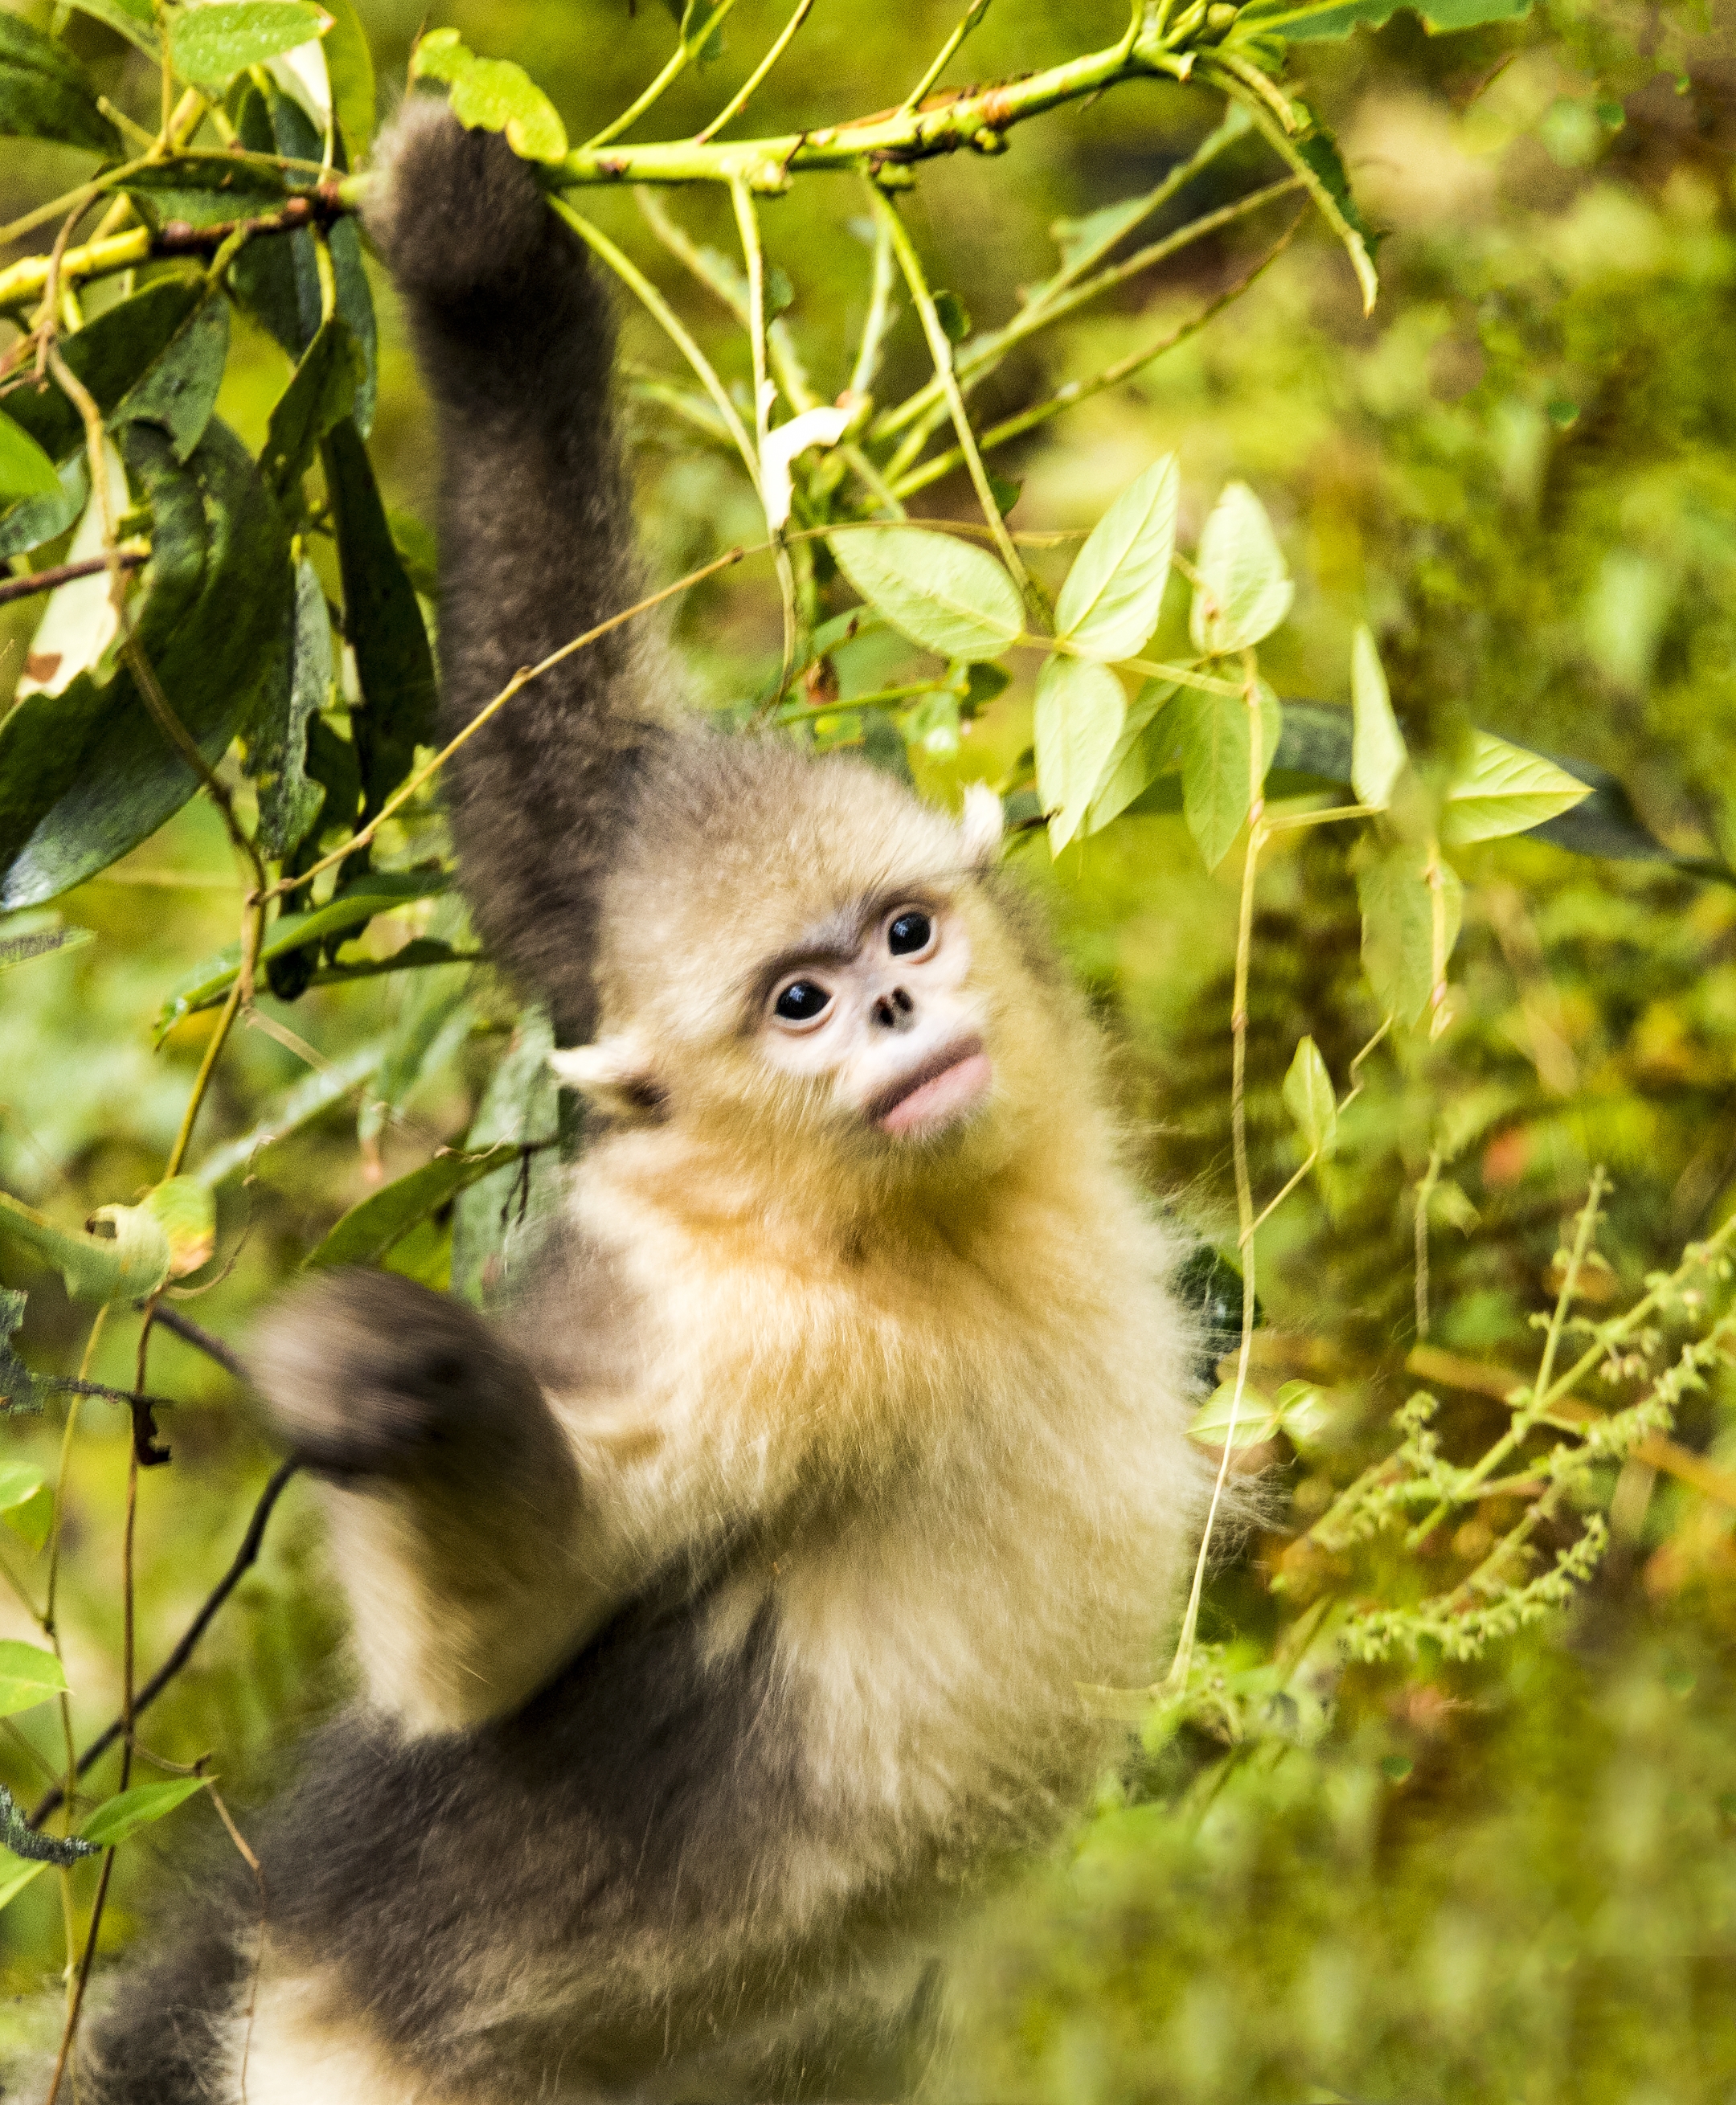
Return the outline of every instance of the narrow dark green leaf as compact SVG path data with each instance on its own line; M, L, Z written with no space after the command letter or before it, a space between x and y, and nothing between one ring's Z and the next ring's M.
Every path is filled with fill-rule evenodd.
M430 741L434 732L435 690L431 653L416 596L398 556L370 463L353 421L341 422L322 443L322 456L337 534L344 592L346 632L355 655L363 703L350 718L368 814L376 811L412 766L416 744Z
M334 114L342 141L352 158L367 150L376 120L376 78L367 34L355 0L321 0L334 22L323 44L332 95Z
M127 424L120 434L123 453L153 505L152 554L136 631L171 707L212 766L248 723L271 677L292 582L280 519L243 446L225 425L213 420L185 467L176 462L169 440L150 425ZM58 695L30 695L0 723L0 908L40 904L100 871L156 829L195 792L199 779L161 735L123 664L104 686L86 672Z
M135 1786L109 1799L86 1820L82 1832L83 1840L100 1848L115 1846L143 1827L156 1822L208 1785L206 1778L193 1776Z
M150 0L70 0L74 7L120 35L147 55L154 65L158 61L159 43Z
M319 328L271 413L266 440L260 457L261 468L279 503L291 507L299 503L299 486L321 440L336 424L352 413L359 387L365 374L365 360L342 318L337 315Z
M42 138L89 149L106 156L118 153L119 133L99 109L95 87L67 48L15 13L0 13L0 136Z
M196 308L165 349L123 397L108 418L111 430L126 422L153 423L167 432L176 462L186 462L205 431L213 411L224 373L229 344L229 307L225 300L213 296Z
M377 1191L342 1217L305 1261L309 1268L376 1263L413 1227L432 1215L469 1185L519 1160L520 1151L513 1144L495 1146L478 1155L443 1155L419 1169Z
M154 226L176 219L195 226L208 226L279 210L289 187L283 172L225 153L177 154L172 160L140 168L127 181L123 188Z
M319 815L326 794L322 786L309 780L306 770L308 724L329 697L333 671L330 621L323 590L311 565L304 559L297 568L294 599L287 615L288 642L274 691L261 711L257 731L249 744L249 770L257 787L259 815L257 839L261 852L275 860L285 858L298 846Z
M441 894L452 882L447 872L435 870L368 874L323 905L302 913L281 916L269 927L261 954L264 963L341 934L358 932L373 917L414 901ZM155 1027L158 1041L186 1016L222 1000L239 970L239 947L232 945L199 967L171 993L158 1015Z
M167 278L118 302L60 344L68 367L91 392L106 416L169 343L201 296L198 284L186 278ZM51 378L13 388L5 396L5 411L54 461L60 462L83 445L83 428L77 409Z

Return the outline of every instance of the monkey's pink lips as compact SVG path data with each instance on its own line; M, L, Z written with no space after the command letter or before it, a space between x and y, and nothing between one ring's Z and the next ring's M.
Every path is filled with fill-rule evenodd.
M881 1093L869 1106L869 1115L881 1131L896 1137L930 1135L953 1124L977 1106L988 1093L993 1077L992 1064L979 1038L971 1038L946 1048Z

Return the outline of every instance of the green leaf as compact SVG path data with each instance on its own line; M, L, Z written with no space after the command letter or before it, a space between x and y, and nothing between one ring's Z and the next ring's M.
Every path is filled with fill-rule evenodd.
M1072 566L1055 607L1057 634L1093 658L1113 660L1131 656L1143 646L1157 626L1174 547L1180 482L1178 458L1173 453L1153 464L1118 496L1088 538Z
M89 149L108 157L119 153L119 132L100 111L94 86L69 50L18 15L0 11L0 135L45 139Z
M559 1206L559 1164L554 1149L540 1145L555 1140L559 1128L558 1085L547 1062L554 1042L547 1015L533 1009L520 1017L510 1046L492 1075L464 1144L467 1151L476 1152L500 1145L541 1149L471 1183L458 1197L454 1209L450 1284L452 1291L480 1305L500 1287L551 1223Z
M520 1159L520 1149L511 1144L491 1147L478 1155L455 1153L440 1155L421 1169L377 1191L344 1215L305 1261L309 1268L377 1263L404 1236L469 1186Z
M74 925L42 929L15 937L0 937L0 972L5 972L44 956L78 947L95 939L95 930Z
M1359 802L1376 809L1386 809L1408 758L1404 740L1393 713L1387 684L1371 631L1363 624L1357 628L1353 641L1351 673L1353 712L1353 736L1350 778Z
M83 328L60 341L59 347L69 368L91 392L106 416L167 346L201 297L197 283L172 276L158 281L107 310ZM83 427L74 404L51 380L11 387L4 398L5 413L29 435L51 459L59 462L84 445Z
M33 439L8 416L0 413L0 504L9 506L18 500L58 497L61 488L53 463ZM0 15L0 21L14 19Z
M1362 954L1364 970L1382 1007L1404 1024L1414 1024L1429 1003L1434 986L1434 894L1428 880L1429 856L1412 845L1401 843L1358 872L1359 898L1363 920ZM1445 943L1442 968L1457 942L1462 914L1462 887L1451 866L1441 862L1439 866L1444 896Z
M300 484L323 438L339 422L351 414L366 363L342 319L335 315L317 331L270 413L266 439L260 456L260 467L279 503L300 507Z
M67 1692L68 1685L61 1665L52 1653L17 1640L0 1640L0 1716L12 1715L33 1707L58 1694Z
M71 1298L105 1303L142 1298L155 1291L168 1278L171 1258L169 1238L162 1224L139 1207L101 1209L101 1216L111 1222L116 1232L109 1239L58 1228L43 1215L0 1191L0 1236L21 1245L61 1275Z
M1179 690L1175 684L1149 680L1142 686L1130 708L1120 738L1107 764L1087 815L1085 831L1093 834L1109 825L1137 799L1169 762L1169 741L1156 722L1160 713ZM1181 809L1179 784L1172 809Z
M1190 632L1195 648L1206 655L1227 655L1259 642L1283 620L1293 598L1293 588L1264 507L1247 485L1237 482L1226 486L1203 530L1197 558L1199 579L1190 610Z
M955 293L942 289L933 293L934 305L944 333L950 342L956 344L963 342L971 333L972 325L970 315L962 300Z
M96 1847L73 1836L60 1837L45 1834L31 1828L24 1812L8 1789L0 1784L0 1844L38 1868L50 1865L64 1867L97 1852ZM16 1876L8 1876L7 1885L16 1889Z
M0 1462L0 1515L33 1552L41 1549L51 1526L55 1500L44 1470L37 1464L23 1461Z
M277 1106L244 1135L222 1145L203 1159L195 1173L199 1182L213 1189L234 1171L248 1168L257 1155L301 1128L341 1099L373 1073L383 1056L383 1043L377 1041L356 1050L327 1068L310 1073L286 1093Z
M413 587L421 597L437 601L440 595L438 545L435 534L412 513L393 508L387 514L392 539Z
M42 1410L50 1383L38 1376L16 1356L11 1340L23 1322L27 1298L24 1292L0 1287L0 1409L7 1416Z
M71 5L123 38L150 57L154 65L158 62L159 43L150 0L71 0Z
M337 537L343 586L346 634L353 650L364 704L350 718L368 815L376 812L413 764L415 747L432 739L435 726L435 687L431 649L417 598L396 551L370 463L353 421L344 420L322 442L322 455Z
M85 507L89 487L87 463L82 453L72 455L56 470L55 491L17 501L0 516L0 558L20 554L61 534L75 525Z
M195 1775L135 1786L114 1795L90 1816L80 1830L83 1840L100 1848L113 1848L148 1825L154 1824L206 1787L207 1780Z
M1250 713L1246 700L1185 689L1178 699L1176 731L1181 748L1183 811L1208 869L1216 869L1229 850L1247 817L1252 802ZM1275 696L1262 682L1258 689L1263 755L1275 753L1281 736L1282 712Z
M1337 1113L1337 1096L1324 1061L1312 1037L1305 1035L1300 1042L1283 1084L1283 1100L1310 1152L1328 1159L1336 1150Z
M852 587L913 642L944 658L975 662L998 656L1023 632L1019 595L1004 569L987 554L950 535L902 527L837 534L828 543Z
M437 976L424 975L408 990L370 1092L362 1105L357 1124L358 1136L365 1146L377 1139L390 1112L404 1103L424 1074L459 1048L474 1024L474 1014L465 1000L470 983L468 969L455 969ZM465 924L462 900L452 894L437 905L429 932L447 939Z
M568 150L567 135L557 110L522 68L511 62L477 57L463 45L456 29L443 27L423 35L411 57L411 77L437 79L449 84L453 113L465 127L503 132L514 152L523 158L547 163L561 161Z
M284 172L221 152L179 154L169 160L136 168L123 186L149 223L157 227L171 220L181 220L195 227L211 226L279 209L289 188Z
M1448 32L1523 17L1530 11L1532 0L1423 0L1420 6L1413 0L1252 0L1238 17L1236 30L1279 37L1289 42L1342 40L1357 26L1381 27L1404 7L1412 7L1431 32Z
M216 1225L214 1201L203 1183L192 1177L177 1176L156 1185L140 1203L139 1209L162 1228L169 1243L168 1278L181 1279L203 1267L214 1252ZM128 1210L103 1209L96 1217Z
M1203 1446L1219 1450L1227 1446L1236 1451L1264 1444L1279 1431L1279 1418L1273 1402L1251 1386L1244 1383L1238 1400L1234 1381L1221 1383L1187 1427L1188 1437Z
M1585 800L1589 787L1546 759L1481 731L1473 732L1468 756L1448 786L1439 835L1444 845L1462 845L1524 831L1556 817Z
M0 1910L3 1908L46 1870L50 1868L46 1862L32 1862L25 1865L8 1875L0 1879Z
M213 412L224 373L229 345L228 302L214 296L197 307L165 348L114 408L107 421L112 431L129 422L155 425L167 433L176 463L186 463L203 435Z
M376 78L368 41L355 0L321 0L334 22L323 47L330 79L335 118L352 161L368 146L375 125L377 105Z
M209 4L178 9L171 16L171 53L175 69L185 79L199 85L223 87L239 73L324 34L332 25L332 17L308 0L209 0Z
M1057 853L1077 833L1119 739L1127 713L1125 695L1118 678L1105 666L1091 660L1053 655L1045 662L1038 678L1033 715L1038 792L1048 817L1051 853Z
M210 764L217 763L271 682L291 586L285 539L277 512L239 440L214 418L185 467L176 463L169 440L149 425L127 424L121 433L122 448L153 506L152 554L135 628L163 694ZM57 695L29 695L0 724L0 908L40 904L96 874L157 829L199 787L199 777L158 729L124 663L105 682L87 671Z
M256 782L258 800L257 845L266 857L282 860L297 847L319 816L327 793L306 774L308 724L329 698L334 672L329 614L317 574L305 557L297 567L295 596L288 615L288 638L279 684L249 744L248 771Z
M412 901L438 895L448 890L452 880L446 872L437 870L367 874L344 887L324 905L297 914L281 915L268 929L260 956L263 963L346 932L355 934L373 917ZM231 945L195 968L170 994L156 1019L157 1042L187 1016L223 1000L239 970L239 945Z

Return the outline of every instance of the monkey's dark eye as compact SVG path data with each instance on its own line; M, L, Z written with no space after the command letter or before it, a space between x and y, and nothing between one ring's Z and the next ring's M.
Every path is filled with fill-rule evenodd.
M785 988L779 995L774 1005L774 1014L781 1021L796 1025L815 1021L823 1015L832 1002L831 991L815 982L799 979Z
M890 924L887 936L890 951L895 956L909 955L924 950L930 941L933 932L931 919L926 914L915 910L908 910L898 914Z

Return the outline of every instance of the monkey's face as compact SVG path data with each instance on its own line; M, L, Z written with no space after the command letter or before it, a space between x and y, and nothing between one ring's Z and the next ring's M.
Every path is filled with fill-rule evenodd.
M928 892L871 900L844 912L765 962L752 990L753 1036L757 1055L774 1071L819 1084L825 1102L843 1122L904 1146L940 1139L973 1117L986 1103L993 1079L983 1000L971 990L971 945L966 918L954 905Z

